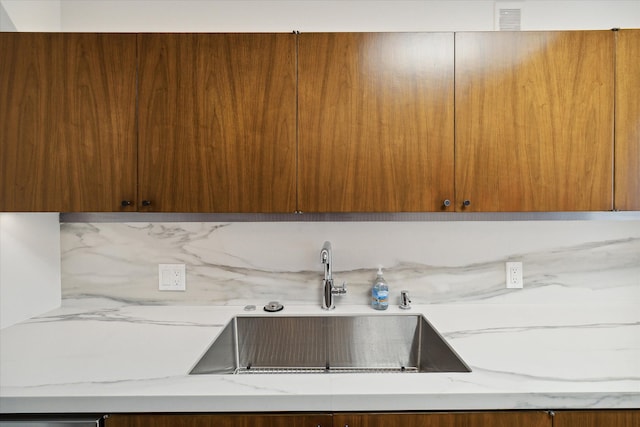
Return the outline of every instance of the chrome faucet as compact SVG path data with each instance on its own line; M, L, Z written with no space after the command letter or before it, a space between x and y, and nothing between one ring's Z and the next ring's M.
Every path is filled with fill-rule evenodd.
M326 310L331 310L335 308L334 295L343 295L347 292L345 283L339 288L334 286L332 275L332 247L330 242L326 240L320 253L321 261L324 266L323 293L323 297L322 308Z

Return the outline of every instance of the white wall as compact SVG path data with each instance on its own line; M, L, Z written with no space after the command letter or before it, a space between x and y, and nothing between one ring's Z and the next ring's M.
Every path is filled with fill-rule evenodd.
M520 2L523 6L522 11L522 30L578 30L624 28L640 28L640 0L622 1L596 1L592 0L580 1L529 0Z
M234 1L220 1L178 0L152 1L136 0L124 2L111 0L102 0L87 2L83 0L64 0L62 6L62 26L65 31L113 31L186 32L191 31L214 32L289 32L295 30L308 32L319 31L415 31L428 29L432 31L450 30L454 27L467 30L491 29L493 20L493 2L489 1L367 1L335 0L272 1L258 0Z
M60 267L60 244L59 215L55 213L12 214L8 213L0 213L0 329L60 306L61 302Z
M414 1L398 0L292 0L286 1L252 0L61 0L61 27L63 31L164 32L285 32L296 30L306 32L337 31L489 31L495 28L494 19L496 5L517 3L522 9L522 30L600 29L640 27L640 0L619 0L587 1L565 0L550 1L534 0L501 2L480 0Z
M10 32L17 31L17 30L11 19L1 2L0 3L0 32Z
M16 31L161 32L285 32L296 30L307 32L324 31L487 31L495 29L495 8L515 6L522 8L522 30L552 30L630 28L640 28L640 0L524 0L520 1L452 0L252 0L0 0L1 9L0 31Z
M44 32L56 32L61 31L60 0L0 0L0 3L6 12L14 28L0 28L0 31Z

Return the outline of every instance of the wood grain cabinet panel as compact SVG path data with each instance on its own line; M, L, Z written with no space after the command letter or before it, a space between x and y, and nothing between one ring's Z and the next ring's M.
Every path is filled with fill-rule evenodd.
M296 105L295 34L139 34L138 38L139 74L139 210L173 212L291 212L295 211Z
M613 208L614 40L614 33L610 31L574 31L570 32L524 32L456 33L455 59L456 63L455 125L456 129L456 200L468 200L472 203L466 209L472 211L605 211Z
M112 211L136 209L134 205L121 208L122 200L134 201L136 188L136 35L125 34L0 33L0 181L0 211Z
M616 33L616 76L615 163L615 208L619 210L640 210L640 50L640 29L633 30L621 30Z
M640 410L596 410L594 411L559 411L555 413L553 427L636 427L640 426Z
M293 414L224 414L214 415L210 414L170 415L138 414L118 414L108 417L105 421L105 427L332 427L332 420L331 415L323 414L316 415L312 414L299 415Z
M548 413L544 412L522 411L524 412L481 412L459 413L399 413L377 414L334 414L334 427L516 427L551 427L552 421Z
M443 412L371 413L301 414L261 414L257 413L243 414L114 414L105 419L105 427L265 427L515 427L638 427L640 423L640 410L581 410L579 411L559 411L552 415L545 411L496 411L474 412Z
M299 209L304 212L400 212L441 210L444 199L453 199L453 76L453 33L304 33L299 35L299 134L298 191Z

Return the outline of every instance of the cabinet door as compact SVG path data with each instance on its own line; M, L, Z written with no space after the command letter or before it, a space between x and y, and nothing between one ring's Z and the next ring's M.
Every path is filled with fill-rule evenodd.
M299 209L304 212L383 212L438 211L443 207L443 200L453 198L453 33L331 33L299 35Z
M171 212L291 212L295 211L296 100L295 34L140 34L139 40L139 182L140 210Z
M456 201L469 200L468 211L604 211L613 209L613 180L614 34L610 31L573 31L569 32L526 32L456 33L456 113Z
M155 415L151 414L123 415L118 414L109 416L105 421L105 427L172 427L176 426L187 427L332 427L332 419L330 415L318 415L312 414L298 415L276 414L278 415L262 414L228 415L230 414L212 415L207 414L197 415Z
M640 30L622 30L616 33L616 110L615 157L615 208L619 210L640 210L640 73L638 69L640 62Z
M377 414L334 414L334 427L515 427L551 427L552 423L550 415L544 412L480 412L476 413L399 413Z
M554 422L554 427L636 427L640 426L640 410L599 410L595 411L560 411L555 413Z
M0 200L0 211L112 211L136 209L134 205L121 208L121 201L134 201L136 185L136 102L136 35L125 34L4 33L0 33Z

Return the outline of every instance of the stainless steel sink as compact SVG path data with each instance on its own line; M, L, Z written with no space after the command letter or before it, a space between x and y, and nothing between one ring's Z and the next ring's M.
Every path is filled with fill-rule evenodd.
M189 374L306 373L371 372L470 372L469 368L426 319L421 315L377 315L361 316L350 316L282 317L278 316L236 317L232 319L193 368Z

